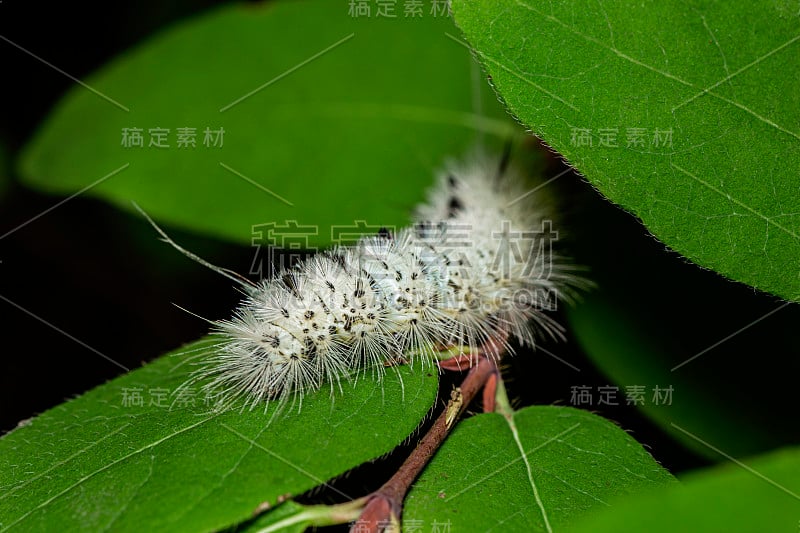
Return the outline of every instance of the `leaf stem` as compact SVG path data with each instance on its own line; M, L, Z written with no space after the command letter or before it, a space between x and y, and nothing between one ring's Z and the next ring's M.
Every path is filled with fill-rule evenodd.
M340 504L332 505L324 505L304 506L302 511L261 529L256 533L270 533L280 531L288 527L296 524L307 523L310 525L320 527L347 523L357 519L363 510L367 498L359 498L359 499Z
M496 407L495 412L496 412L502 415L508 420L513 416L514 410L509 400L503 380L498 380L495 397Z
M520 453L526 469L527 476L533 492L534 498L541 513L545 529L549 533L553 532L545 507L543 503L533 476L531 465L528 459L528 455L523 446L514 418L514 410L509 400L505 386L502 380L498 380L496 394L495 392L496 411L505 418Z
M443 443L453 426L453 422L471 402L491 377L498 372L495 360L481 355L451 398L446 407L397 472L379 489L367 497L367 504L351 532L358 528L359 532L380 532L390 524L399 525L402 508L402 503L409 488Z

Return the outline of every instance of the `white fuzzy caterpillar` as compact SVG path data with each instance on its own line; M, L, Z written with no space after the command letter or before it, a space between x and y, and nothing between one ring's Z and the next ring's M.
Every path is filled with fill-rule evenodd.
M531 195L517 175L487 158L477 158L468 164L452 165L439 178L426 203L416 209L412 228L363 238L353 247L340 247L317 255L270 279L247 287L247 295L231 319L215 323L221 339L192 380L206 382L206 391L223 402L243 396L251 406L273 399L297 398L328 383L332 386L370 368L380 377L385 368L404 358L430 363L441 348L452 347L468 352L499 339L503 349L510 350L506 338L513 337L523 344L533 344L538 332L559 336L562 328L543 312L542 305L553 305L552 297L565 298L580 279L571 274L570 264L551 252L552 235L548 234L550 216L538 197Z

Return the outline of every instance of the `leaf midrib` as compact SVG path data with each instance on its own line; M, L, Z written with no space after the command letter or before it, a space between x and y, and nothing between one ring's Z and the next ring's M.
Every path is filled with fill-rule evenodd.
M111 462L84 476L72 484L28 511L13 522L4 527L1 531L5 531L18 524L30 516L36 511L46 506L79 486L86 481L100 473L141 453L146 450L153 448L172 438L197 427L217 417L218 413L205 419L190 425L167 435L158 440L129 453L122 457Z

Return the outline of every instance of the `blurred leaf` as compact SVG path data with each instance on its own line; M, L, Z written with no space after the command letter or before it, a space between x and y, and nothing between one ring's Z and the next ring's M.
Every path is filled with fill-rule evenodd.
M11 175L9 166L7 150L1 143L0 145L0 200L2 200L10 185Z
M636 214L661 241L703 266L787 299L800 299L800 80L796 73L800 34L797 8L785 2L619 1L586 3L577 10L574 2L497 2L489 0L453 0L454 17L489 72L497 90L515 116L561 154L610 199Z
M119 170L84 193L104 198L128 210L134 200L158 220L243 243L250 243L256 224L297 222L299 229L291 230L313 247L330 244L332 225L349 226L348 232L375 232L379 227L403 226L445 157L458 155L487 135L505 137L517 130L491 93L476 76L479 70L467 51L445 36L455 28L448 17L396 18L350 17L347 3L315 1L231 5L162 32L84 81L130 112L84 88L76 87L60 102L21 156L21 173L29 185L55 194L73 193ZM123 128L143 128L144 148L122 147ZM195 148L178 147L178 128L196 128ZM224 130L222 147L205 146L204 129ZM167 128L166 148L149 147L152 128ZM353 227L359 219L371 227Z
M76 530L155 531L213 531L247 520L259 505L276 505L280 499L304 492L362 463L390 451L413 431L435 400L437 388L437 374L400 367L397 373L389 372L381 388L371 379L361 379L356 386L344 385L344 393L332 400L329 389L304 397L301 413L294 411L278 416L268 425L273 410L237 410L220 413L210 411L200 393L171 396L159 407L160 395L173 393L186 380L191 358L211 341L205 340L188 346L179 353L161 358L47 412L0 439L0 522L5 530L28 531ZM142 406L124 405L137 390L142 400Z
M593 516L587 517L572 531L597 533L625 531L672 532L678 531L735 532L796 531L800 521L800 451L796 448L772 453L747 462L745 467L729 464L692 473L682 479L683 483L655 492L622 500L609 509L603 509Z
M626 392L639 385L644 392L638 407L658 425L695 452L718 461L719 455L674 428L672 422L706 435L707 439L734 456L757 454L800 439L800 426L784 422L795 416L796 377L800 371L800 339L796 334L796 325L800 319L800 305L786 303L691 265L675 254L667 252L630 217L594 195L588 201L572 196L580 211L574 218L572 250L579 264L587 265L598 288L583 295L581 304L565 309L572 333L592 362L620 388L619 403L626 404ZM655 387L661 390L661 399L655 399Z
M514 413L513 418L518 434L517 441L505 418L499 414L479 414L460 423L425 470L407 499L403 516L405 525L417 521L429 530L435 523L450 523L452 531L547 531L543 518L544 511L553 530L561 530L587 510L606 505L612 497L641 492L670 482L674 479L633 439L613 423L590 413L567 407L538 406L525 408Z

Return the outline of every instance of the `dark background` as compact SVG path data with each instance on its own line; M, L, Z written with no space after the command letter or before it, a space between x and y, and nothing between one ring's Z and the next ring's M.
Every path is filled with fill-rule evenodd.
M131 369L208 331L204 323L174 307L170 302L180 303L201 315L221 319L239 298L229 282L202 268L196 268L168 250L143 223L99 201L79 196L17 231L0 240L0 295ZM216 3L208 1L109 3L105 12L90 4L4 0L0 5L0 34L80 80L121 52L174 21L199 13ZM0 432L13 428L19 422L124 372L120 368L10 304L0 300L5 342L0 355ZM74 81L0 39L2 114L0 121L0 149L7 151L7 171L14 177L14 156ZM14 184L0 200L0 235L8 232L61 201ZM235 267L249 263L253 256L249 249L177 233L187 246L212 260Z

